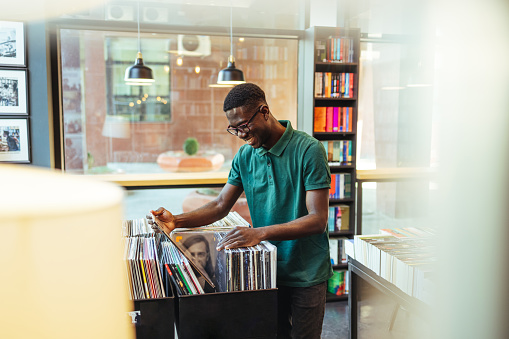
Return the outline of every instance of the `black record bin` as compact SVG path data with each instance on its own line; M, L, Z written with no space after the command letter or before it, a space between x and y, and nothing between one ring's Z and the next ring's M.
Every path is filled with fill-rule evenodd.
M277 338L277 289L210 293L206 294L175 296L175 322L179 339L214 338L220 339L265 338Z
M175 300L173 296L172 297L149 299L142 299L134 300L134 311L130 314L133 319L133 323L136 329L136 339L175 339L175 333L174 324L175 318L174 314L175 308Z

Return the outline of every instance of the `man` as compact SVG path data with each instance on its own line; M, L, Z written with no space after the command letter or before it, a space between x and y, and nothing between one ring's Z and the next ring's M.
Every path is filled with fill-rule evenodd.
M289 121L278 121L271 113L263 91L256 85L247 83L236 86L230 91L225 99L223 108L229 121L228 132L240 138L246 142L234 157L227 184L215 200L193 211L179 215L173 215L163 208L151 211L157 224L169 232L177 227L193 227L208 224L225 217L243 191L245 192L254 228L238 227L231 231L218 245L218 249L252 246L267 239L277 246L278 265L277 270L278 304L278 338L320 338L323 319L328 278L332 275L329 252L327 227L328 211L328 192L330 185L330 174L325 151L321 143L304 133L293 129Z
M3 134L5 139L7 140L8 147L9 151L19 151L19 144L18 139L13 136L11 136L8 130L4 130Z
M204 269L210 279L215 283L215 274L211 258L210 253L209 241L202 235L193 235L185 238L182 245L187 250L188 254L193 258L196 263ZM208 290L211 288L210 285L205 283L205 279L200 275L197 276L198 280L202 288L207 292L213 292L213 290Z

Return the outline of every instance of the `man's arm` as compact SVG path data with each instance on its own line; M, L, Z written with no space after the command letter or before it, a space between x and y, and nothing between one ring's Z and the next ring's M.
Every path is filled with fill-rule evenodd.
M225 217L238 199L243 191L243 188L226 183L217 198L210 202L192 211L178 215L174 215L162 207L154 211L151 211L155 222L167 232L169 233L176 228L191 228L210 224Z
M237 227L228 234L218 245L218 251L227 248L235 248L240 247L253 246L264 240L272 240L276 241L285 240L290 240L325 232L327 226L328 214L329 188L312 190L306 192L306 204L309 214L287 223L280 224L256 228Z

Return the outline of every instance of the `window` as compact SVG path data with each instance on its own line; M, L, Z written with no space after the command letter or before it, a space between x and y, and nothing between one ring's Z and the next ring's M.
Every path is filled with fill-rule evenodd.
M434 109L434 60L433 49L427 48L424 52L422 44L403 42L381 42L363 41L361 45L361 52L359 86L359 114L358 119L357 170L412 168L425 168L438 166L437 145L435 137L437 130L437 115ZM378 233L378 229L413 226L429 226L429 219L436 200L437 188L436 184L428 179L420 179L401 181L396 178L392 180L380 180L380 182L367 182L363 183L362 233L367 234Z
M218 71L226 67L230 49L230 39L226 36L167 34L141 34L141 50L145 64L153 69L156 82L151 86L128 86L123 81L125 69L134 63L137 50L137 33L89 30L61 29L60 33L64 142L64 171L87 174L110 173L151 173L166 172L158 163L159 155L181 156L184 143L188 138L195 138L198 142L200 154L204 156L218 155L223 158L222 169L226 169L243 141L227 133L228 122L222 109L223 101L230 88L215 87ZM236 66L244 72L247 81L258 84L266 93L268 104L276 118L290 120L296 127L297 103L297 58L298 41L294 39L254 38L234 38ZM173 172L176 168L170 166L165 168Z

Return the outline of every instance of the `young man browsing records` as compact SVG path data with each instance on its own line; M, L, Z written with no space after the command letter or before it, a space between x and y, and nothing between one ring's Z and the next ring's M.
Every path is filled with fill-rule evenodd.
M194 227L210 224L226 216L243 191L246 195L254 228L238 227L230 232L218 245L218 250L256 245L265 239L277 246L278 327L278 338L320 338L325 306L327 280L332 274L329 252L327 227L329 190L331 178L325 151L320 142L303 132L294 130L289 121L278 121L272 114L266 101L264 91L255 84L246 83L234 87L225 98L223 109L229 122L227 132L247 142L239 150L233 160L227 183L215 200L193 211L178 215L173 215L162 207L152 212L155 223L168 232L180 227Z

